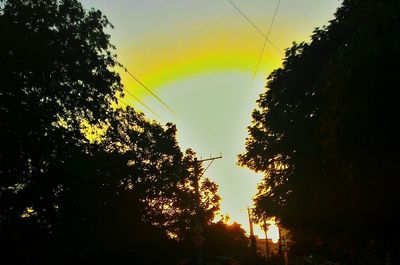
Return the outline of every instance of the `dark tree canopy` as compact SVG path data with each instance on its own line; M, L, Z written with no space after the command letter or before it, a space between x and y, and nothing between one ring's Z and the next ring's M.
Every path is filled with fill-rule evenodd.
M28 205L27 201L41 200L48 195L40 194L56 188L49 183L58 177L47 173L56 165L62 165L70 154L71 149L81 144L84 139L80 132L80 126L83 120L93 123L106 118L111 109L111 104L115 97L115 93L122 90L119 75L109 70L115 64L111 58L109 36L103 32L103 28L110 25L106 18L98 10L85 11L77 1L33 1L2 1L0 16L0 58L1 62L0 77L2 81L0 97L1 104L0 137L1 188L2 200L18 201L17 197L24 197L19 206L15 203L12 208L5 205L1 207L2 217L6 218L20 214ZM48 215L54 210L51 202L54 198L45 198L49 205L41 205L37 208L46 209Z
M259 187L255 201L259 216L266 214L279 217L282 223L289 228L347 235L361 235L366 238L386 237L398 230L399 213L396 209L400 201L396 183L399 174L396 166L400 163L398 138L395 127L399 112L397 107L399 78L397 67L400 57L400 3L396 1L366 0L345 0L328 26L314 31L310 43L293 44L287 51L282 67L274 71L268 78L267 89L258 100L258 108L254 110L246 144L246 152L239 156L239 163L256 171L264 172L265 176Z
M142 219L147 223L163 227L169 231L183 237L185 232L191 228L196 213L195 204L196 199L194 189L195 176L193 172L195 152L189 149L182 153L176 138L176 126L169 123L164 127L155 122L148 122L143 115L137 113L132 109L128 108L127 110L117 110L112 118L101 142L102 149L113 155L122 156L120 169L127 169L117 177L122 185L133 191L140 206ZM217 185L204 176L200 182L201 203L200 208L205 224L211 222L219 208L220 197L217 193ZM199 171L202 172L202 166Z
M204 243L205 247L205 251L207 255L214 256L224 256L238 258L245 254L247 250L248 240L245 230L241 226L240 224L234 223L230 225L226 224L221 221L209 225L204 233L206 240Z
M103 32L110 24L100 11L95 10L85 11L77 0L0 0L0 77L2 81L0 95L0 250L7 264L132 264L132 261L145 264L163 264L174 261L179 254L178 241L188 239L196 215L193 166L196 153L191 150L182 153L176 139L176 127L171 124L161 125L154 121L150 121L130 107L123 109L113 107L123 88L118 74L113 70L116 65L108 35ZM200 210L204 224L210 223L219 207L219 198L216 184L203 177L200 184L201 203ZM175 241L170 240L172 236L178 237Z

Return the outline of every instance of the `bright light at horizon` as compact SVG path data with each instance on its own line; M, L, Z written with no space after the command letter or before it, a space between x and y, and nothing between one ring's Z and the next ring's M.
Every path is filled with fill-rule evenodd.
M279 229L275 222L271 224L267 233L268 234L268 238L271 238L273 242L273 243L277 243L279 239Z
M279 229L274 219L271 219L266 222L270 225L269 226L267 233L267 238L272 240L273 243L277 243L279 240ZM263 229L259 225L255 224L253 224L253 231L255 236L256 236L260 239L265 239L265 233ZM236 220L232 220L228 213L228 220L224 220L227 225L232 225L235 223L237 223L241 225L241 227L247 231L247 226L245 226L246 222L239 222ZM217 218L215 218L214 222L218 222L220 220ZM249 235L249 232L247 232L247 235Z
M267 233L267 238L272 240L273 243L277 243L279 239L279 229L274 219L271 219L266 222L270 225L269 226ZM261 239L265 239L265 233L261 226L254 224L253 228L254 230L254 234L260 238Z

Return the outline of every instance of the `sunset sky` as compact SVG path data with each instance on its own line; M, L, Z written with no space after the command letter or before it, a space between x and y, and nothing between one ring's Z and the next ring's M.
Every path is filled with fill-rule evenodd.
M293 41L299 42L308 40L314 28L323 26L330 20L341 1L337 0L281 0L269 39L279 50L267 44L256 77L252 82L253 73L264 44L264 37L226 0L82 0L84 6L99 9L107 16L115 28L108 31L111 36L111 41L117 48L118 60L173 109L174 113L170 111L136 83L134 79L121 70L121 77L126 89L134 94L161 117L155 116L127 94L124 102L141 110L150 118L155 119L162 123L171 122L177 124L179 144L183 148L191 148L204 158L222 153L223 159L215 161L206 174L219 185L219 193L222 197L221 214L230 214L231 220L240 223L248 230L246 206L252 206L252 198L255 194L257 184L261 179L261 175L237 166L237 155L243 151L247 130L258 95L264 91L265 80L269 73L281 65L284 49L290 47ZM267 33L277 4L277 0L232 0L262 32ZM269 237L273 237L277 232L272 229ZM257 228L256 233L263 237L261 230Z

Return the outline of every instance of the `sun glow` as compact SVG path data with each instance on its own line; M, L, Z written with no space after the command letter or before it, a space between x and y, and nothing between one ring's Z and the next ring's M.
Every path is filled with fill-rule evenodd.
M262 176L258 173L237 166L237 154L244 151L244 141L248 134L246 128L250 124L251 114L259 94L263 92L268 74L281 65L284 49L290 47L293 41L301 42L308 39L315 26L322 26L328 21L339 4L338 0L314 1L310 0L300 1L291 0L283 1L269 38L282 52L276 51L271 45L267 45L256 78L252 81L252 76L264 42L263 37L246 22L227 1L140 0L136 1L117 1L81 0L87 7L100 8L116 28L110 31L112 42L117 48L118 60L134 75L172 107L176 111L176 115L172 115L130 76L122 69L118 69L126 89L137 97L163 118L155 117L140 105L127 93L123 104L134 105L145 112L147 117L155 118L162 123L171 122L177 124L179 144L183 149L191 147L200 155L205 155L222 153L224 158L208 170L209 177L219 185L219 192L222 198L221 211L230 215L233 221L240 223L245 230L249 232L246 206L252 203L251 198L257 192L256 187ZM275 1L238 1L238 5L265 34L272 17ZM279 233L276 224L271 223L267 237L278 241ZM261 228L255 225L254 232L261 238L266 237Z
M271 219L266 222L269 224L269 225L267 233L267 238L272 240L273 243L277 243L279 239L279 229L274 219ZM254 225L253 230L254 228L254 233L257 237L261 239L265 239L265 233L261 226L257 225Z
M275 217L266 221L269 225L267 233L267 238L272 240L273 243L277 243L279 240L279 228L275 221ZM258 225L254 225L253 227L254 233L257 237L261 239L265 239L265 233L262 229L262 227ZM236 220L232 220L230 216L228 215L223 215L219 217L223 222L229 226L231 226L238 223ZM218 221L217 217L214 221Z
M277 243L279 239L279 229L277 225L274 221L272 221L268 231L267 234L268 234L268 238L271 238L273 242L273 243Z
M121 49L119 52L120 62L123 64L149 87L157 90L162 87L177 80L204 73L231 69L235 70L252 72L257 62L256 60L260 47L260 37L255 34L249 33L248 28L243 26L235 28L226 27L225 31L221 32L214 29L196 34L185 34L189 29L183 29L175 35L180 35L180 40L176 42L167 39L162 45L154 46L157 41L154 37L149 37L143 42L139 41L136 45L141 52L137 54L133 53L130 49ZM273 69L280 65L281 54L269 47L268 47L265 54L266 59L259 69L259 74ZM120 69L122 80L126 88L130 90L134 90L136 95L146 94L129 75ZM139 68L137 62L141 62Z

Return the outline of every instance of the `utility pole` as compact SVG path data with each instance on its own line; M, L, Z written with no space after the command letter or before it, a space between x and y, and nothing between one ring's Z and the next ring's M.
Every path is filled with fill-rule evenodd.
M282 235L281 227L279 226L278 225L279 239L279 251L281 256L283 257L285 264L286 265L288 264L287 244L286 239L286 234L284 235Z
M265 216L263 222L264 233L265 231L266 249L266 260L269 261L270 256L269 245L268 238L267 234L269 225L266 220L266 218Z
M193 241L196 247L196 265L203 265L204 261L203 244L205 239L202 235L203 230L202 225L203 217L201 213L201 206L200 208L201 200L200 189L199 185L199 181L205 172L214 161L223 157L221 155L217 157L212 157L205 159L197 160L197 158L194 159L194 173L195 177L194 182L196 201L195 210L196 208L196 217L195 226L193 230L194 234ZM201 163L206 161L210 161L210 163L204 171L199 175L199 167Z
M251 214L250 209L251 208L247 207L249 221L250 233L250 253L252 258L255 258L256 254L256 239L254 235L253 224L251 217Z

